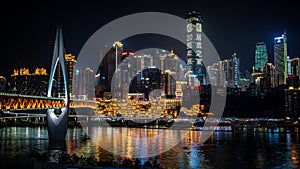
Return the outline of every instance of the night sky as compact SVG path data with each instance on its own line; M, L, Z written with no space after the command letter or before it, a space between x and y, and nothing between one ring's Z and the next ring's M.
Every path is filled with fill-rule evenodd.
M214 46L222 59L227 58L235 51L240 58L242 71L248 70L251 71L254 61L255 44L260 41L266 42L269 56L269 61L273 63L273 38L282 34L285 28L288 36L288 54L292 57L300 57L300 19L299 14L300 8L296 1L227 1L198 0L192 1L187 0L177 1L125 1L90 0L74 1L39 1L8 1L7 4L1 3L1 21L0 46L1 50L0 75L8 76L12 73L14 68L27 67L31 69L38 67L44 67L49 69L51 63L53 46L56 28L59 24L63 27L64 39L66 51L77 56L84 44L92 34L108 22L123 16L139 12L162 12L171 14L186 18L189 11L196 10L200 12L204 21L203 26L203 30ZM124 50L136 50L142 46L134 46L142 43L136 42L138 38L133 38L124 43ZM156 38L149 37L147 43L155 43ZM170 49L175 47L173 46L165 47Z

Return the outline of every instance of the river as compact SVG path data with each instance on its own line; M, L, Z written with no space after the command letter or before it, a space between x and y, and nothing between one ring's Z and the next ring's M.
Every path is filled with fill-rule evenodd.
M146 158L140 159L143 164L148 159L157 159L161 167L166 168L259 168L300 168L300 148L299 135L296 133L246 133L248 132L235 133L228 131L224 131L214 132L209 139L202 143L200 141L200 131L188 131L180 142L170 149L152 157L150 156ZM48 150L48 137L47 128L43 127L5 127L0 130L0 158L34 157L42 154L46 154ZM89 139L88 132L81 128L69 128L66 137L66 151L69 156L74 154L80 157L92 157L98 160L107 161L120 157L112 153L106 149L100 144L94 142L93 139ZM112 127L105 127L105 129L101 128L90 129L92 132L105 130L112 134L120 132L127 133L138 133L144 137L150 137L154 134L160 133L162 129L125 128ZM119 141L124 143L124 138L117 135L113 136L107 141L112 143L112 147L122 147L126 149L135 149L135 145L116 145ZM98 132L96 137L103 138L108 137L108 132ZM176 138L176 132L171 135ZM138 134L133 134L135 138ZM133 137L125 137L129 139Z

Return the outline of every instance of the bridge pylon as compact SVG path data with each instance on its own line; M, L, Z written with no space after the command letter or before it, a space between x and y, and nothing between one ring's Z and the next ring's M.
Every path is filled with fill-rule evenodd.
M63 76L65 95L65 107L64 107L57 109L48 109L47 112L47 122L49 141L50 148L53 147L53 148L60 147L62 142L63 143L65 144L65 139L68 127L68 121L70 105L69 86L68 85L66 66L65 62L63 37L62 28L63 27L59 26L57 28L54 47L52 62L50 75L49 77L49 81L47 97L52 97L52 89L54 77L56 70L57 64L60 64ZM56 114L60 114L59 113L61 114L57 116Z

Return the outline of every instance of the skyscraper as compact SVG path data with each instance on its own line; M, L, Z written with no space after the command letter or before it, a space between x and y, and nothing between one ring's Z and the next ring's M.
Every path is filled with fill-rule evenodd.
M70 97L73 98L74 96L73 86L75 85L74 83L75 69L76 63L76 59L74 55L65 53L65 59L67 75L67 78L69 86ZM63 80L62 75L60 64L58 64L57 67L56 71L56 76L58 84L58 97L64 97L64 84Z
M290 69L291 74L290 75L298 76L299 78L299 72L300 74L299 70L300 72L300 67L299 58L298 57L296 58L290 59L290 62L291 66L290 67L291 71Z
M263 67L264 67L268 60L267 50L266 45L264 42L259 42L256 44L255 57L255 70L258 71L262 71Z
M80 69L79 73L78 82L78 98L81 99L93 99L94 95L95 81L95 77L92 69L86 67L81 69Z
M226 83L227 87L235 87L240 85L240 63L239 59L236 54L235 52L230 59L222 61L223 63L224 71L226 79Z
M120 63L121 59L121 55L123 51L123 46L117 49L117 50L111 47L113 46L107 45L105 47L101 49L100 54L101 57L103 57L98 69L97 74L99 74L99 77L97 77L98 81L97 79L96 89L97 89L96 93L97 93L96 97L105 98L110 98L111 96L111 85L113 77L115 73L116 67L116 63L117 65ZM117 56L116 54L117 51ZM116 61L117 58L117 63Z
M275 87L275 66L271 63L267 63L263 68L262 76L263 74L263 76L266 80L267 86L268 88L272 88Z
M224 67L224 62L222 61L218 61L220 62L214 63L211 65L207 66L207 71L210 79L210 83L212 86L225 87L225 80L226 82Z
M288 75L287 66L287 39L286 32L279 37L275 37L274 40L274 63L276 71L276 77L277 83L278 85L285 84L286 84L286 79Z
M187 56L187 63L188 67L191 72L190 76L193 77L197 77L199 81L200 85L205 85L208 83L207 80L208 79L207 74L205 67L203 63L202 44L202 33L203 35L202 29L202 25L203 21L199 13L200 12L193 11L188 14L187 21L186 30ZM194 84L189 84L192 85Z

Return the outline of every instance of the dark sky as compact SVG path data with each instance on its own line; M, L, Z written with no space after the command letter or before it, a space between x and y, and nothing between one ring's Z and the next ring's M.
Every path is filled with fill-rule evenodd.
M288 53L292 58L300 55L300 47L299 43L300 35L299 31L300 25L300 19L299 15L300 7L295 1L255 1L228 1L198 0L192 1L188 0L172 1L161 0L143 1L111 1L107 0L55 1L41 1L7 1L7 4L1 3L1 34L0 32L1 50L0 75L7 76L12 73L14 68L27 67L32 69L36 67L44 67L48 69L51 63L54 37L57 25L63 25L64 39L66 51L77 56L84 44L92 34L108 22L123 16L139 12L161 12L168 13L185 18L188 12L195 10L200 12L204 21L203 26L204 32L215 47L221 58L229 57L235 50L241 61L241 71L250 70L254 62L254 56L255 44L259 41L265 41L269 52L269 61L273 62L273 38L282 34L286 28L288 39ZM132 42L123 49L137 49Z

